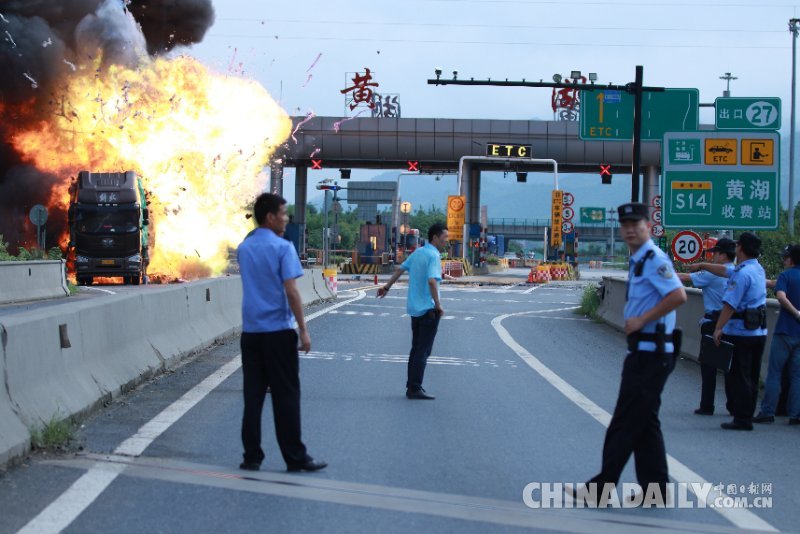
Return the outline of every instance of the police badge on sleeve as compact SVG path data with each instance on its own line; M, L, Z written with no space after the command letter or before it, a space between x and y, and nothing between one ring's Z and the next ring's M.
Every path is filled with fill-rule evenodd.
M670 279L673 275L673 273L668 264L663 264L657 268L657 274L666 279Z

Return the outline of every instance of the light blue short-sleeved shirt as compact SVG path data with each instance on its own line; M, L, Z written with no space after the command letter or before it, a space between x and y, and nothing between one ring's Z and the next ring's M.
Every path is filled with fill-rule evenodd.
M624 310L624 319L641 316L661 302L665 296L676 289L681 288L682 284L675 273L672 263L663 251L656 247L652 240L648 240L630 259L627 300ZM676 314L674 310L657 321L648 322L641 330L642 333L655 333L657 324L662 321L665 325L665 334L671 334L675 326ZM639 341L638 349L645 351L656 351L656 346L654 342ZM652 256L644 261L640 277L635 275L635 265L644 258L652 250ZM672 343L666 343L665 351L670 352L674 350Z
M763 268L756 259L752 258L738 264L731 275L722 301L728 304L737 312L742 312L748 308L755 308L766 304L766 276ZM760 328L753 330L745 329L743 319L731 318L722 329L724 334L736 336L767 336L767 328Z
M430 293L428 282L431 277L437 281L437 293L442 279L441 260L440 251L430 243L426 243L423 247L416 249L399 267L409 273L409 283L407 303L407 313L413 317L419 317L435 307L434 300Z
M700 271L690 274L692 284L695 288L702 289L702 294L704 305L704 310L706 314L718 311L722 308L722 299L728 283L728 278L717 276L707 271ZM732 272L733 264L728 262L725 266ZM711 319L702 318L701 323L709 322Z
M295 325L295 319L289 305L284 286L285 281L303 276L303 270L295 249L291 242L275 234L272 230L260 227L246 237L238 247L237 254L243 288L242 314L243 332L250 333L261 333L292 329Z

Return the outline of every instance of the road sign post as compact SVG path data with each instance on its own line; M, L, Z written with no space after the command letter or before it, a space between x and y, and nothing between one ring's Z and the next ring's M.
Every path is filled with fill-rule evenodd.
M662 162L663 168L661 189L663 198L662 224L666 228L722 229L775 229L778 225L780 186L779 182L780 140L776 132L701 131L697 132L671 132L664 135Z

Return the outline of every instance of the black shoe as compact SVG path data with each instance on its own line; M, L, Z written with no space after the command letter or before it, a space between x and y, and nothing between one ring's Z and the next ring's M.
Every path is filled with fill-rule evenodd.
M243 461L239 466L240 469L250 471L259 471L261 463L259 462L253 462Z
M733 421L734 422L722 423L720 428L727 430L735 430L752 431L754 426L750 423L739 422Z
M311 472L321 470L328 466L327 462L319 460L310 459L303 464L297 465L291 465L287 466L287 472L294 472L307 471Z
M800 425L800 418L790 418L788 422L789 425Z
M759 415L755 416L752 421L755 423L772 423L776 420L774 416L767 415L763 415L759 414Z
M427 400L431 400L435 399L435 396L427 394L423 388L419 390L406 390L406 397L409 399Z
M700 408L694 410L694 413L698 415L711 416L714 414L713 408L712 410L707 410Z

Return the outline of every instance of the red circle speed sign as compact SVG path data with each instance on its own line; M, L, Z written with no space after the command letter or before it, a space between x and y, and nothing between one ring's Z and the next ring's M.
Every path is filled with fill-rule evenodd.
M678 233L672 241L672 251L676 260L686 263L691 262L699 258L703 251L703 246L701 237L696 232L685 230Z
M568 221L564 221L562 224L562 233L566 234L570 234L574 231L574 226L572 222Z
M651 228L651 235L658 238L664 236L665 232L665 231L664 227L660 224L654 224Z
M574 202L574 196L573 194L568 192L563 192L562 202L564 206L571 206Z
M567 206L562 209L562 216L564 220L569 221L574 217L574 209L571 207Z
M652 198L652 206L658 209L661 209L662 205L662 199L661 195L657 195Z
M654 223L660 224L662 221L662 211L659 209L652 211L651 217Z

